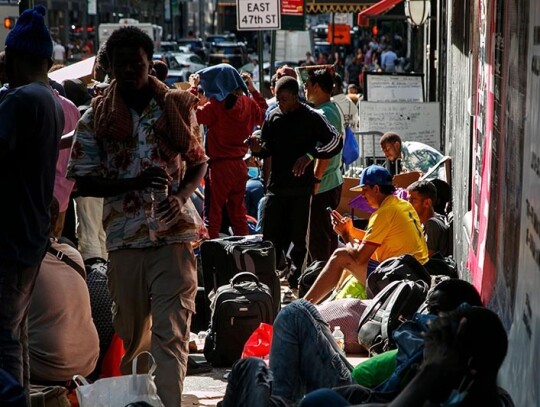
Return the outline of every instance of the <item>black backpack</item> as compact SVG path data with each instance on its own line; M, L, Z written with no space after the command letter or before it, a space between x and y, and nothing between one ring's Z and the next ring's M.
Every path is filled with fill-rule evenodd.
M262 322L272 324L275 317L273 299L267 286L261 283L256 275L248 272L244 272L236 275L231 279L230 284L219 287L212 303L212 312L210 329L205 341L204 354L207 360L215 367L229 367L240 358L245 343L251 334Z
M358 331L358 340L361 345L372 354L377 354L394 348L392 341L392 332L403 322L411 319L421 304L425 301L428 290L428 285L422 281L416 281L404 280L402 281L393 281L388 285L373 299L371 303L364 311L360 319Z
M298 297L303 298L307 292L311 287L319 275L326 264L326 261L314 261L307 267L301 275L298 282L299 287L298 288Z
M389 284L394 281L407 280L417 281L420 280L429 285L431 281L430 275L423 265L419 263L415 257L409 254L389 258L380 263L377 267L368 277L366 283L366 292L368 298L373 298Z

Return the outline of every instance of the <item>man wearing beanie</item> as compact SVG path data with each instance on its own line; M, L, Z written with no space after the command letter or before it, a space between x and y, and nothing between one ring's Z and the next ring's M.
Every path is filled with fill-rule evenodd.
M27 328L26 320L31 296L41 261L49 245L50 216L49 208L52 198L59 141L64 127L64 118L62 109L49 84L47 73L51 65L52 41L44 20L46 9L39 5L23 12L6 40L5 58L6 74L11 88L3 96L0 105L0 183L9 194L9 199L5 200L7 214L0 221L0 367L24 387L28 403L29 378Z
M195 223L199 221L189 198L206 172L207 157L193 130L197 123L191 121L198 99L189 92L171 89L150 74L152 66L153 40L137 27L129 26L115 30L107 40L105 48L113 79L103 95L96 97L81 119L75 132L71 158L67 176L75 178L80 195L103 197L103 222L106 232L106 245L109 253L108 284L113 302L113 324L126 349L120 368L124 374L131 373L131 361L142 351L150 350L157 364L155 381L158 395L166 407L180 407L183 382L187 367L191 315L195 310L195 297L197 289L196 265L191 242L201 237Z

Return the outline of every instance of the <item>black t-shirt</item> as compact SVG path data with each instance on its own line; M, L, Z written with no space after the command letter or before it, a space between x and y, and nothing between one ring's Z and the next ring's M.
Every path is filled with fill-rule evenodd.
M59 141L63 131L64 119L62 108L49 85L39 82L34 82L27 85L12 89L2 96L0 103L0 183L4 192L4 215L0 219L0 263L4 260L17 262L25 266L33 266L39 264L49 243L50 218L49 213L49 206L52 198Z
M298 195L312 192L314 183L314 163L310 163L302 176L293 176L292 169L296 160L307 153L311 154L316 158L330 158L340 151L342 144L341 137L337 131L320 113L302 103L299 108L291 112L283 113L279 107L274 108L264 123L262 129L261 138L263 142L263 151L258 155L264 158L272 157L271 173L268 192L284 195Z

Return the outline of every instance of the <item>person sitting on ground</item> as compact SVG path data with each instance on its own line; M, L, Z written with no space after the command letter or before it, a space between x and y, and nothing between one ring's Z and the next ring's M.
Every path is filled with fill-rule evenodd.
M364 288L367 277L376 267L379 263L389 258L407 254L413 255L422 265L428 261L428 252L420 221L412 205L405 201L393 195L395 190L390 173L384 167L373 165L362 170L358 187L351 188L351 191L359 191L371 207L377 210L370 217L366 231L354 228L350 218L342 217L337 211L332 212L336 232L340 234L347 243L346 247L336 249L317 279L304 298L316 304L323 300L329 292L339 285L344 270L350 271L359 284Z
M499 318L493 311L480 307L460 307L460 308L432 322L425 336L423 362L419 371L411 381L396 398L387 404L371 403L357 404L365 407L454 406L466 407L481 406L492 406L513 407L514 403L508 393L497 385L498 372L506 356L508 345L507 334ZM350 406L351 404L332 390L322 389L307 396L299 406L304 407L311 407L323 405L342 406Z
M296 406L299 400L306 394L321 388L336 388L347 385L349 393L341 390L340 395L358 399L360 395L369 395L370 391L364 387L362 393L360 385L351 386L359 376L365 381L365 377L351 373L351 367L341 355L329 328L314 305L300 298L281 310L274 323L269 369L261 358L245 358L236 362L229 377L229 381L221 407L244 406ZM481 306L480 296L472 285L462 280L452 279L438 284L428 295L428 309L433 320L439 313L447 313L454 310L464 302L470 305ZM385 376L381 377L379 382L384 381L392 372L391 368Z
M426 173L445 156L432 147L423 143L412 141L403 141L397 133L388 132L381 136L380 143L381 148L387 159L387 166L393 175L408 172L419 172L419 176ZM443 165L439 170L432 173L427 179L439 178L445 180L445 169ZM397 168L399 165L401 161L401 169Z
M435 212L433 206L437 199L437 191L435 186L431 181L424 180L422 181L416 181L407 188L408 194L408 200L415 209L424 228L424 234L426 238L428 253L430 257L437 253L443 256L448 256L448 252L450 236L449 235L449 228L445 216Z
M92 318L89 293L85 280L86 276L84 263L81 255L76 248L51 236L51 245L41 263L28 313L28 336L31 382L35 384L52 385L65 385L77 374L84 376L89 375L96 365L99 353L99 337ZM59 202L53 197L50 208L52 230L59 219Z

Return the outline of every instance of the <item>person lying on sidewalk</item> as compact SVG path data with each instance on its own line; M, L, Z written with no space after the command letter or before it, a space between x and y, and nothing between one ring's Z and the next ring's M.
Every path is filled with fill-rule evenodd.
M513 407L514 404L509 394L503 389L497 386L497 374L506 356L508 345L506 332L499 318L494 312L482 307L460 307L455 311L432 322L425 337L424 359L420 370L400 394L391 403L367 403L356 404L366 407L397 407L420 406L428 407L441 406L492 406ZM352 406L348 401L332 390L322 389L309 395L300 403L300 407L331 406L335 407Z
M392 183L392 176L384 167L373 165L364 169L360 177L359 185L350 190L360 192L371 207L377 210L370 217L366 232L352 227L352 220L345 218L335 222L335 228L344 238L348 242L346 247L335 250L330 259L304 298L315 304L323 300L329 292L339 285L342 280L343 271L348 270L357 280L360 285L364 287L368 275L374 270L379 263L389 258L407 254L413 255L422 265L428 261L428 251L421 224L417 214L411 204L393 195L395 189ZM333 212L335 218L337 212Z
M339 392L342 397L346 395L348 400L358 400L362 397L371 397L371 390L365 387L362 393L359 385L355 384L356 376L351 372L352 367L341 354L329 328L314 305L305 300L301 299L288 305L280 311L274 323L269 368L261 358L245 358L236 362L229 377L229 382L221 407L256 406L262 407L271 406L289 407L295 406L306 394L322 388L348 388L349 393ZM430 314L424 316L434 320L437 315L455 310L458 305L463 303L480 304L480 298L474 287L465 281L458 279L438 284L429 295L427 301ZM392 400L396 392L384 401Z

